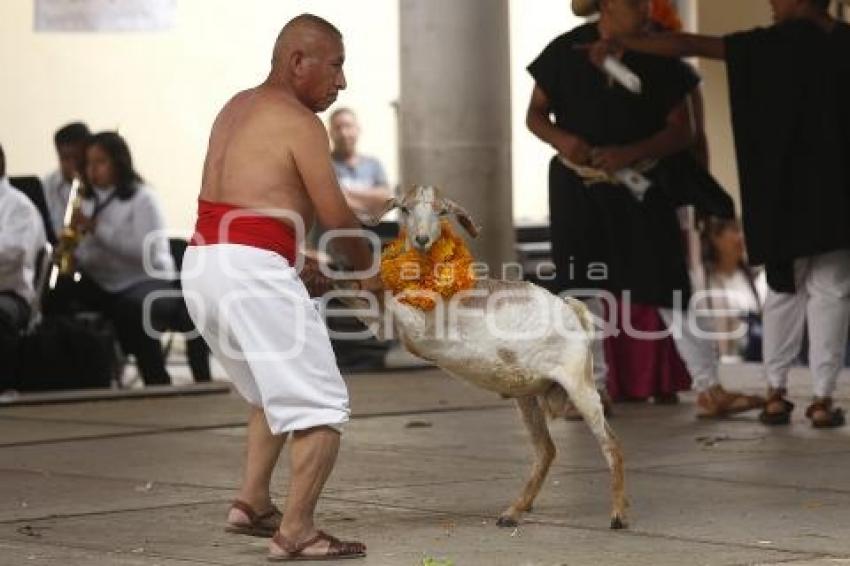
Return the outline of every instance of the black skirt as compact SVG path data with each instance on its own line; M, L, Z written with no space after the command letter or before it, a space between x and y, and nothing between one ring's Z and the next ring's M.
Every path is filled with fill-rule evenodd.
M633 303L663 307L686 308L691 292L685 256L684 241L669 188L661 186L668 181L657 169L648 175L653 185L639 202L626 187L602 183L587 187L578 176L562 164L557 158L552 158L549 171L549 195L552 253L557 272L555 281L558 291L605 290L619 296L628 291Z

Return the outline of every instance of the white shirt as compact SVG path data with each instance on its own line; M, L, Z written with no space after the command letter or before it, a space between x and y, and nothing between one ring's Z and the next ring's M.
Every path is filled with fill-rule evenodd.
M31 304L35 297L33 284L35 275L36 262L39 252L45 247L46 237L40 213L27 196L16 189L4 177L0 179L0 291L13 291Z
M71 188L71 183L65 180L60 170L56 170L45 177L42 181L43 190L50 220L50 222L57 237L61 234L64 223L64 216L66 207L68 204Z
M130 199L113 198L97 215L93 232L84 236L77 250L76 255L80 269L107 292L120 292L140 282L151 279L173 279L175 275L175 265L171 254L163 216L155 196L148 187L141 185ZM90 217L94 212L97 202L103 203L114 192L114 188L101 189L95 188L96 199L83 199L82 213ZM147 259L147 267L154 271L146 272L145 255Z
M693 291L712 290L711 303L715 309L728 309L736 311L742 314L761 312L767 293L767 284L764 270L760 271L754 278L753 285L756 291L755 295L745 274L740 270L735 270L731 275L713 272L707 285L706 283L703 269L698 269L692 276ZM699 302L701 307L708 307L705 299Z

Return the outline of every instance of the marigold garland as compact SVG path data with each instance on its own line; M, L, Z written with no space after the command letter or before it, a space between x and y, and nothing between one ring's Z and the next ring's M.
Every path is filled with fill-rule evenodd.
M651 7L651 19L666 30L671 31L682 31L683 25L676 9L672 4L670 0L652 0Z
M381 277L385 287L395 295L401 294L400 301L425 311L433 310L436 305L434 293L446 299L451 297L457 292L472 288L476 282L472 266L473 258L464 241L454 233L448 221L442 221L441 226L441 236L425 254L413 249L407 249L406 235L403 230L396 239L385 247L382 253L381 268Z

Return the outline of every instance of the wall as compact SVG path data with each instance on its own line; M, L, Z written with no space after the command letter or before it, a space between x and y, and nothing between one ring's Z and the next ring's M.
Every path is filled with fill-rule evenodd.
M512 107L513 201L514 217L518 224L548 220L548 164L554 152L551 147L539 140L529 132L525 124L526 111L535 82L525 69L555 37L583 23L583 19L575 17L571 11L568 0L510 0L511 45L511 83Z
M0 141L6 150L10 174L45 174L56 166L51 136L58 126L76 118L86 120L94 130L119 128L129 142L140 173L155 187L163 202L170 227L186 230L192 223L209 128L218 110L236 91L259 84L268 72L272 45L279 29L290 18L307 10L337 23L346 39L349 88L338 101L359 111L363 125L362 150L382 158L393 183L397 177L396 118L392 103L398 96L398 0L369 0L367 11L364 3L327 0L178 0L178 22L176 28L167 32L82 34L33 32L33 0L4 0L0 5L0 67L3 71L3 88L0 92Z

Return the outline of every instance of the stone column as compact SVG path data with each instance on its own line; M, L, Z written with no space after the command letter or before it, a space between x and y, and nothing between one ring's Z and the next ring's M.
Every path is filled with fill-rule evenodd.
M508 0L400 0L400 164L402 191L413 184L436 185L448 196L466 208L483 227L480 238L471 245L477 259L489 264L492 277L499 277L503 263L514 261L511 180L510 49Z

